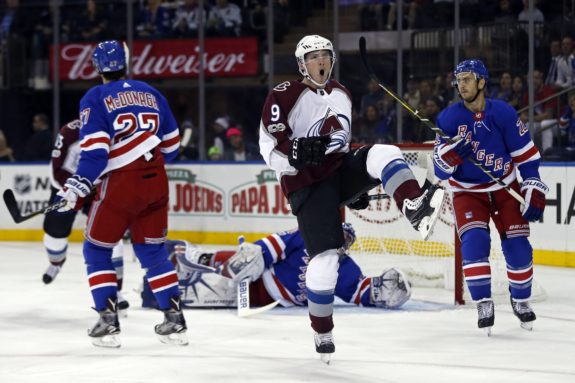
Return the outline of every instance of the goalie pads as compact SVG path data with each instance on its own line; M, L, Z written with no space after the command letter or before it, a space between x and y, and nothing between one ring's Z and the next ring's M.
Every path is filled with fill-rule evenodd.
M398 308L406 302L411 297L411 285L406 276L402 271L394 268L389 269L384 271L381 276L373 277L371 278L370 289L370 302L376 306L388 309Z
M244 242L240 244L237 252L231 257L221 266L220 271L223 276L233 279L237 284L241 280L248 278L252 281L254 281L261 277L265 267L265 265L261 246L250 243Z

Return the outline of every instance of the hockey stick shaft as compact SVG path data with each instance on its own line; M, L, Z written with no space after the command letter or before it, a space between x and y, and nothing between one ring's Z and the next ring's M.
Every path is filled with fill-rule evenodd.
M368 198L370 201L373 200L390 199L390 196L382 193L383 194L368 195Z
M428 119L420 115L418 110L414 110L411 106L393 92L383 85L372 69L367 60L366 38L362 36L359 41L361 59L371 79L375 81L383 90L400 104L404 108L420 121L448 143L454 143L453 139L447 135L439 128ZM525 205L525 201L522 196L501 180L493 175L490 170L487 169L474 159L468 156L467 160L477 167L493 181L504 188L509 194L517 200L520 204Z
M14 194L13 190L9 189L6 189L3 194L3 198L6 206L15 223L20 223L28 220L34 217L42 214L46 214L51 212L57 210L62 207L66 204L66 200L61 200L48 206L47 207L33 212L25 215L21 212Z

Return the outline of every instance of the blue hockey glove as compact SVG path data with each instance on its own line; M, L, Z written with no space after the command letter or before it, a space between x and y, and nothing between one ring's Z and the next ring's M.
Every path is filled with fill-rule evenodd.
M57 210L59 212L66 212L70 210L79 210L82 206L86 197L90 194L92 187L92 183L88 179L75 175L69 178L68 178L62 190L60 190L56 195L67 201L66 205Z
M471 143L463 139L458 135L451 144L447 144L447 143L437 146L434 151L434 162L439 168L448 173L453 173L456 166L463 163L464 159L472 155L473 151Z
M314 137L303 137L295 138L292 144L292 147L288 155L288 160L291 166L292 166L299 170L308 165L312 165L316 166L321 164L325 158L327 146L331 140L329 136Z
M542 218L545 207L546 198L545 197L549 190L549 189L539 178L528 178L522 182L520 191L525 200L525 205L522 210L523 216L526 220L531 222L540 220Z

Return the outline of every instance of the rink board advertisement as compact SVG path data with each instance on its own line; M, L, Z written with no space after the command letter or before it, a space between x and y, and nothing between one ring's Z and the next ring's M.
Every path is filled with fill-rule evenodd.
M196 243L235 244L239 234L245 234L247 240L254 240L268 233L290 229L297 225L273 172L268 170L264 164L176 164L168 166L170 190L169 227L171 238L187 239ZM531 240L536 252L536 260L543 263L575 267L575 239L571 238L575 232L575 166L559 166L542 166L541 176L550 188L543 222L531 224ZM46 206L50 192L49 169L47 165L1 165L0 170L0 190L13 189L23 215ZM382 199L371 203L369 210L346 213L347 220L353 223L357 230L358 237L385 236L385 242L395 244L397 233L401 232L402 238L416 239L417 235L397 210L391 201ZM14 223L2 202L0 208L0 240L42 240L42 215L19 224ZM444 209L433 236L448 238L453 235L451 209ZM81 229L85 223L85 217L79 214L72 239L81 240ZM435 247L433 251L444 251Z

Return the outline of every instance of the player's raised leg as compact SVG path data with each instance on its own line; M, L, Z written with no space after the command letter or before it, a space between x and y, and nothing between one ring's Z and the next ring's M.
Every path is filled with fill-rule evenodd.
M373 145L369 150L366 162L367 170L371 177L381 180L383 188L395 201L398 207L417 231L419 231L425 241L431 234L444 200L445 192L441 187L434 185L422 190L413 173L404 159L399 148L391 145Z

